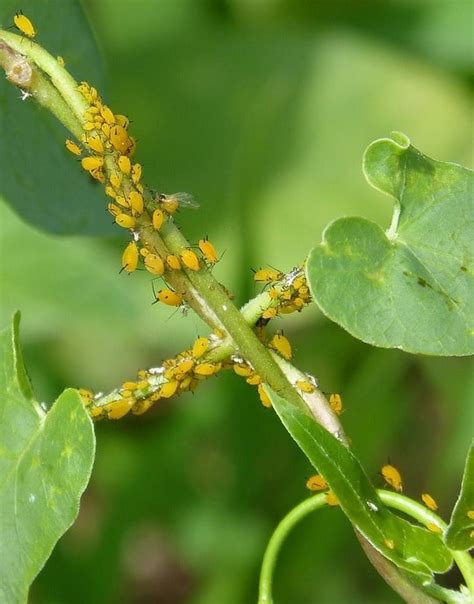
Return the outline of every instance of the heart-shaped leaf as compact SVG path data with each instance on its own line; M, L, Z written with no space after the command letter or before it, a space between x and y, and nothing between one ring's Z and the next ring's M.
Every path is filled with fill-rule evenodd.
M453 510L450 522L445 536L446 542L449 548L455 550L467 550L474 547L474 443L472 443L466 461L460 494Z
M396 199L392 223L386 232L378 225L363 218L341 218L330 224L325 230L322 243L311 251L307 264L307 274L313 297L324 313L356 337L375 346L399 348L409 352L437 355L466 355L474 353L474 282L472 268L474 233L472 216L474 172L455 164L436 161L423 155L411 145L407 137L399 133L393 133L392 138L380 139L371 144L366 151L363 164L366 177L371 185Z
M29 587L49 556L56 542L77 517L80 496L88 483L94 458L95 444L93 426L77 392L71 389L64 391L47 413L34 399L30 383L24 367L18 340L19 314L15 314L12 328L0 332L0 348L2 360L0 381L0 601L13 604L26 602Z
M281 420L290 434L314 466L325 478L339 501L341 507L352 523L378 551L401 568L418 575L423 582L431 580L432 573L441 573L449 569L453 561L452 556L440 536L425 529L410 523L391 512L382 502L356 457L336 438L303 411L288 403L274 392L270 392L271 401Z

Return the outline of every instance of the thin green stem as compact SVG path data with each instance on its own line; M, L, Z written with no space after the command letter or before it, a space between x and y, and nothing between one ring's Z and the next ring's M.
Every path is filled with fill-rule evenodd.
M258 604L272 604L272 586L275 566L281 547L291 530L304 518L312 512L324 506L326 501L324 493L321 493L305 500L290 511L280 522L276 528L269 541L263 559L259 583L259 593Z

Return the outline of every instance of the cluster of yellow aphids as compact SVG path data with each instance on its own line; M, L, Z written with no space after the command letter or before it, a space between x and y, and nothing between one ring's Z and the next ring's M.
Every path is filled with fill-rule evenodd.
M271 303L268 308L263 311L260 324L266 324L269 320L274 318L280 314L288 314L301 311L305 306L311 302L311 295L303 271L303 266L295 268L286 275L274 268L260 268L254 272L254 278L255 282L269 286L268 293L270 297Z

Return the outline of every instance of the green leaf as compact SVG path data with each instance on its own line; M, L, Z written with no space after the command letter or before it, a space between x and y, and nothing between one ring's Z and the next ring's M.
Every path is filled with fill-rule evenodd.
M64 140L72 136L55 118L31 99L21 100L19 90L1 77L0 82L0 139L5 147L0 156L0 194L25 220L46 231L61 234L113 234L111 220L103 209L107 206L102 187L87 176L76 159L64 148ZM87 79L102 90L102 78L101 61L94 38L79 2L72 0L22 0L21 9L33 22L38 32L37 39L50 52L64 57L67 69L79 80ZM17 0L3 0L0 18L5 27L10 25L19 7ZM34 43L25 39L25 45Z
M396 200L391 226L385 233L379 225L363 218L342 218L331 223L324 232L322 243L311 251L307 265L307 274L313 297L324 313L357 338L376 346L402 349L408 352L438 355L466 355L474 353L474 293L472 267L474 233L472 215L473 172L456 164L435 161L423 155L401 133L392 133L392 139L380 139L371 144L365 152L363 165L366 178L373 186Z
M18 341L19 313L14 316L12 328L0 331L0 348L3 361L0 377L0 474L2 478L0 485L0 601L13 604L26 602L29 586L43 566L60 536L70 527L78 513L80 496L88 483L94 458L95 444L93 426L77 392L71 389L64 391L47 413L33 397L31 386L24 366Z
M472 443L466 460L465 468L459 497L453 510L450 522L445 537L447 545L450 549L457 550L468 550L474 546L474 443ZM470 511L471 517L467 516Z
M401 568L416 574L424 581L430 581L432 573L446 572L452 564L452 556L439 535L433 533L419 526L413 525L388 510L383 504L359 462L352 452L309 416L274 393L269 392L274 408L288 431L313 465L325 478L339 501L342 509L352 523L378 551Z

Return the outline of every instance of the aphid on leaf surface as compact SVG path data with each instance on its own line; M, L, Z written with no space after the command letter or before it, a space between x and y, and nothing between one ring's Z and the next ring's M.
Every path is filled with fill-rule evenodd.
M436 524L430 522L425 525L428 530L434 533L436 533L441 534L443 531L443 529Z
M102 154L104 153L104 146L102 140L97 136L89 136L85 141L87 146L91 149L97 153Z
M171 270L180 270L181 268L181 263L179 259L176 255L170 254L166 257L166 263Z
M340 394L335 393L330 395L329 402L331 408L334 412L337 415L341 415L343 411L343 407L342 400Z
M194 200L193 196L187 193L183 192L171 194L170 195L164 194L159 194L158 199L161 203L162 207L167 213L172 214L180 207L186 207L191 209L195 209L199 208L199 204Z
M180 257L183 265L189 269L195 271L199 271L200 267L199 259L196 253L192 250L188 248L184 248L180 253Z
M152 216L152 220L153 228L156 230L160 230L161 227L164 221L165 216L163 211L160 209L155 209Z
M216 373L221 369L222 363L200 363L194 367L194 374L200 376L204 376L206 377L211 376Z
M179 293L172 290L166 288L157 292L156 296L157 300L167 305L172 306L179 307L183 302L183 296Z
M81 155L82 152L79 146L73 141L69 139L68 138L65 142L66 149L72 153L77 156Z
M433 511L437 511L438 507L438 505L434 498L430 495L428 493L424 493L421 497L423 501L428 508Z
M203 239L200 239L198 243L198 247L208 263L212 265L216 263L218 259L216 250L212 243L209 240L207 236Z
M31 20L27 16L23 14L21 10L15 14L13 20L15 25L18 30L26 36L31 39L35 37L37 33L33 24Z
M147 270L151 273L160 276L164 273L165 267L163 261L159 255L151 253L147 253L144 258L144 263Z
M199 337L194 343L192 349L192 355L194 359L198 359L205 354L209 347L210 343L209 339L205 337Z
M259 383L257 386L258 392L261 402L265 407L270 408L272 405L271 400L266 391L263 384Z
M381 469L381 473L386 483L394 489L399 492L403 492L403 483L401 475L397 468L390 464L385 464Z
M117 224L123 228L126 228L131 229L135 227L136 223L135 219L127 214L122 213L117 215L115 220Z
M128 176L130 174L131 170L131 162L128 156L124 155L121 155L118 159L118 164L120 169L122 173Z
M339 501L337 497L332 491L328 491L325 495L325 497L327 505L332 506L337 506L339 505Z
M296 387L303 392L309 394L314 392L316 388L312 382L308 380L298 380L295 384Z
M131 191L127 198L128 203L129 203L133 213L136 215L142 215L144 207L144 202L142 194L136 191Z
M284 358L291 361L292 353L291 345L288 339L284 336L282 332L277 332L269 342L269 347L272 348L280 354Z
M138 163L137 163L132 166L131 175L132 180L134 184L138 184L141 178L142 172L142 166Z
M86 157L81 160L81 164L84 169L84 170L89 171L97 169L102 167L104 162L103 158L94 156L88 156L90 157Z
M159 393L161 397L165 398L169 398L175 394L178 388L179 384L178 380L175 380L164 383L160 388Z
M104 406L104 408L107 413L107 417L110 419L116 420L120 419L126 415L131 409L134 403L135 402L133 398L125 398L120 400L111 402Z
M254 280L258 283L269 284L275 281L277 281L283 277L283 273L282 272L272 268L262 268L254 271Z

